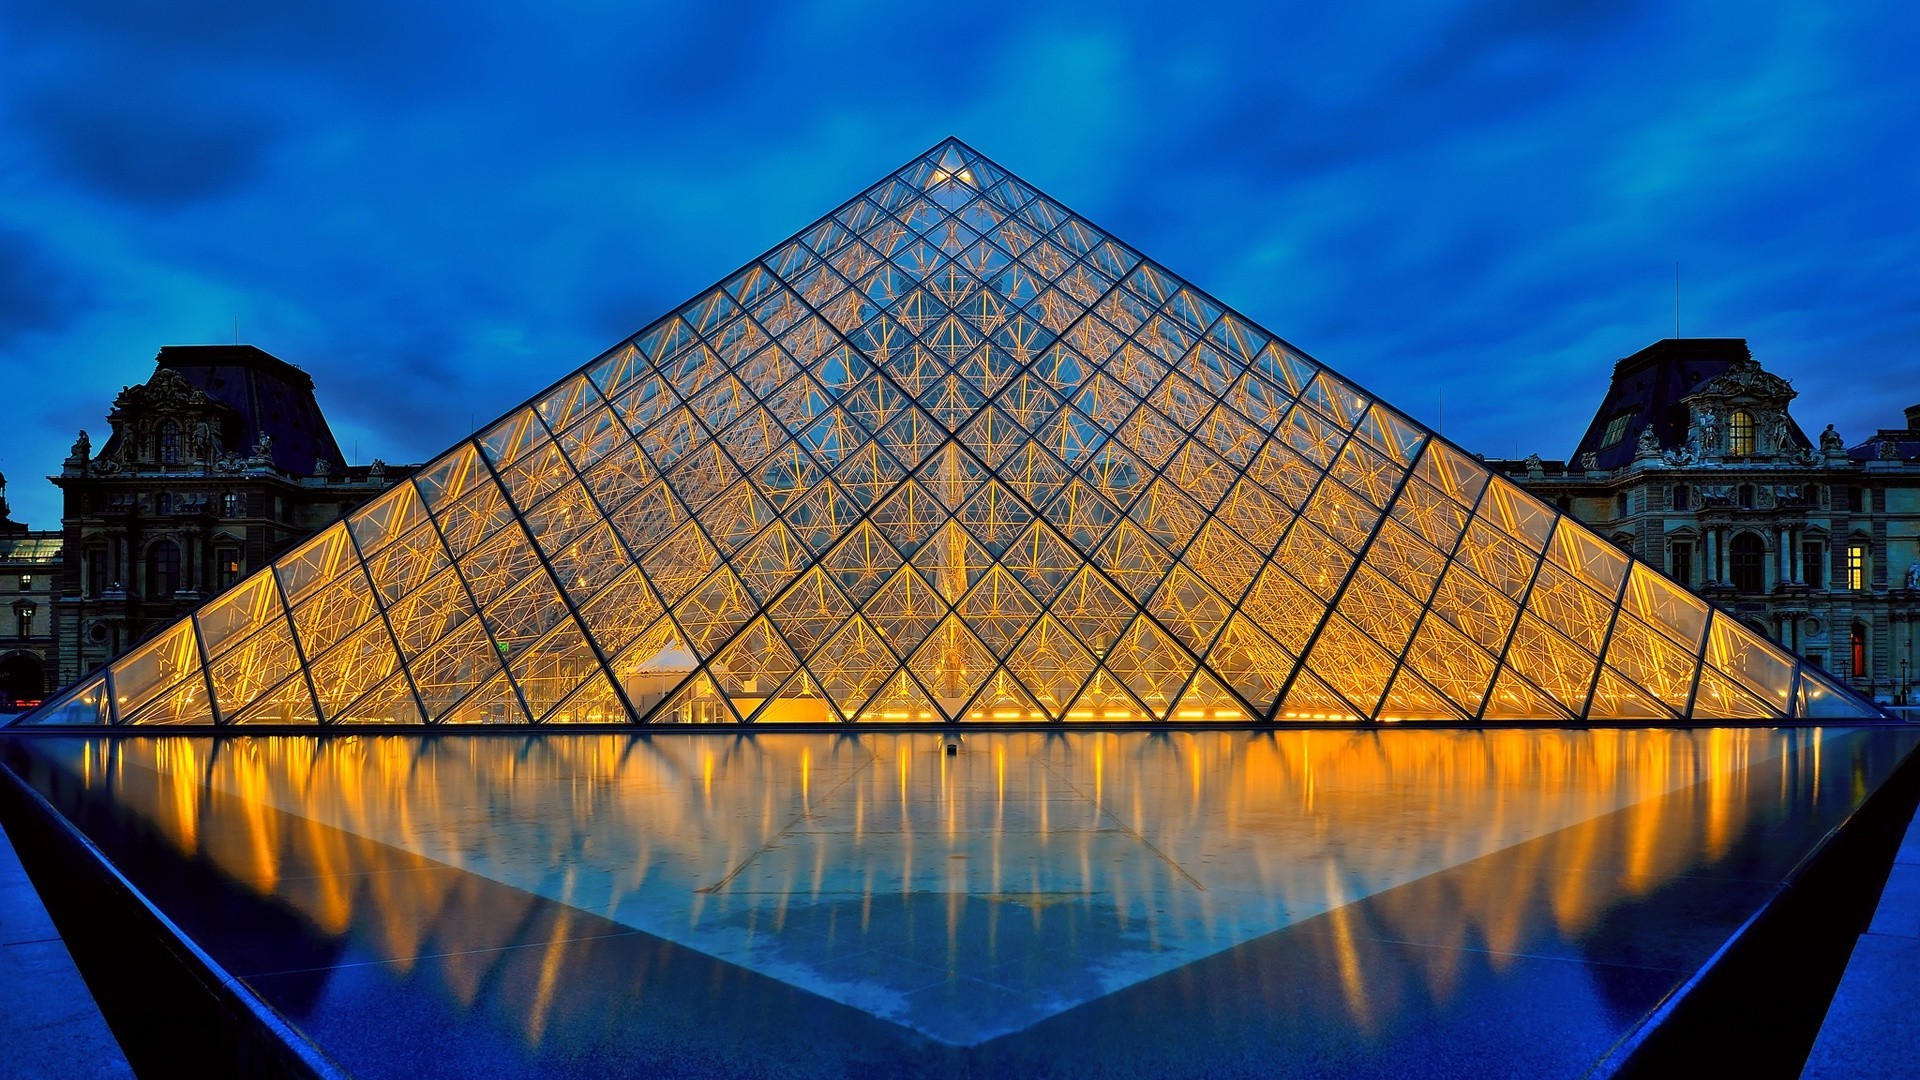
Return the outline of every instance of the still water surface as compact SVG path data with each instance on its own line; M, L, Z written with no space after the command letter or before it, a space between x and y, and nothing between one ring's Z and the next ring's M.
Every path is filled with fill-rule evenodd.
M1093 1074L1480 1071L1579 1074L1603 1056L1776 891L1788 870L1890 772L1915 736L1887 729L972 733L951 756L933 734L858 734L48 738L14 743L11 760L211 954L344 1066L368 1075L560 1072Z

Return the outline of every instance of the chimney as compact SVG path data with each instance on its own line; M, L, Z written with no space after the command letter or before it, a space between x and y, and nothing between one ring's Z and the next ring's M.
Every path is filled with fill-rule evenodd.
M1904 411L1908 430L1915 430L1920 429L1920 404L1907 407Z

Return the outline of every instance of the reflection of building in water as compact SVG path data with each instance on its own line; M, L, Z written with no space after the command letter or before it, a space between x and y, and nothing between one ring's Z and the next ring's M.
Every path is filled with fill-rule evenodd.
M792 905L930 893L1001 898L1029 906L1035 926L1100 908L1162 947L1215 951L1251 932L1329 911L1342 933L1361 933L1344 903L1526 841L1542 843L1540 857L1492 864L1440 910L1388 895L1369 916L1504 954L1518 950L1527 922L1546 910L1562 939L1575 944L1619 903L1711 866L1741 839L1758 808L1853 796L1845 783L1808 783L1822 769L1820 733L1721 728L1698 731L1286 732L971 736L964 754L948 759L925 736L561 737L542 739L107 739L90 742L71 765L84 782L148 820L170 843L334 935L354 933L384 958L406 963L424 950L469 952L446 991L467 1002L487 980L485 950L511 943L513 912L466 919L459 875L359 873L382 860L432 858L511 883L515 872L533 872L550 898L618 919L631 898L694 896L693 920L777 927ZM471 806L511 807L537 814L538 828L471 827ZM1426 974L1438 996L1454 974L1438 956ZM1111 844L1127 834L1150 844L1123 858ZM553 1019L526 1001L531 1038ZM1352 986L1356 1011L1382 988ZM552 942L555 965L582 945ZM1844 778L1849 763L1830 759L1823 768ZM990 947L953 938L949 951ZM803 812L809 826L781 834Z
M1487 467L950 139L716 286L552 386L221 598L178 621L31 721L52 724L434 724L763 721L1008 722L1781 719L1879 715L1871 705Z

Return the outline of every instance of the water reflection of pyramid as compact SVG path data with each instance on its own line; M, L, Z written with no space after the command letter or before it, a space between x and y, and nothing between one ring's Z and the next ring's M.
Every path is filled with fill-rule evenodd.
M423 469L418 475L149 641L27 720L31 723L549 723L611 721L1229 721L1253 719L1632 719L1875 716L1873 707L1091 225L958 142L948 141Z

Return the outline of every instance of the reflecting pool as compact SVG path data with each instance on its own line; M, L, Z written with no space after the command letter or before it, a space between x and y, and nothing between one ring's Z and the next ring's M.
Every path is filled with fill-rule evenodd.
M1777 891L1786 873L1888 775L1917 737L1906 729L1806 729L968 733L952 755L935 733L36 738L8 742L9 761L198 943L337 1062L362 1075L698 1073L1248 1074L1433 1071L1580 1074L1601 1058Z

